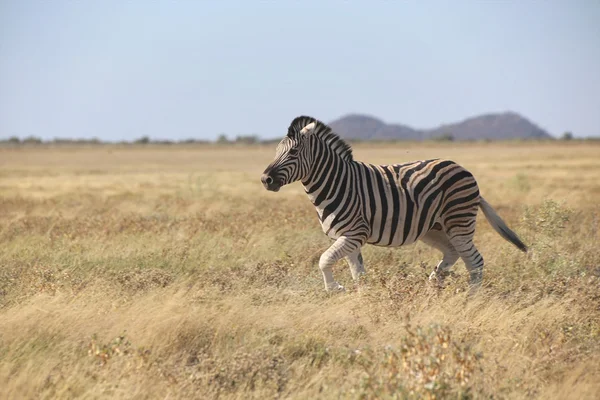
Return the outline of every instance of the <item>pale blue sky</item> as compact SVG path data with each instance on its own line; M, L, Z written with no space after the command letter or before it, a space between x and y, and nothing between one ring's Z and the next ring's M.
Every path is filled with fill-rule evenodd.
M600 135L600 0L450 1L216 1L88 0L83 1L0 0L0 137L19 136L102 138L110 140L133 139L146 134L153 138L214 138L222 131L230 136L257 133L264 137L281 137L294 116L308 114L328 122L351 111L370 114L388 121L425 129L485 112L515 110L556 135L570 129L578 136Z

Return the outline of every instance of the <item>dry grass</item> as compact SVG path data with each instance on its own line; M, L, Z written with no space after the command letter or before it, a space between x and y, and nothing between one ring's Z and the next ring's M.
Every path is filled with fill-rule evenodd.
M445 290L430 287L425 279L440 255L423 244L394 249L367 247L364 252L368 276L359 286L352 283L346 264L339 262L334 271L338 280L350 290L342 295L326 295L316 261L330 242L320 231L316 215L298 183L273 194L262 189L258 177L275 152L273 147L144 147L52 148L0 149L0 398L442 398L488 398L593 399L600 394L600 255L599 244L600 145L576 143L558 143L357 145L354 152L357 159L386 163L447 156L474 171L485 197L532 248L525 256L493 232L483 217L479 219L476 242L486 260L483 290L474 299L465 298L466 271L459 261Z

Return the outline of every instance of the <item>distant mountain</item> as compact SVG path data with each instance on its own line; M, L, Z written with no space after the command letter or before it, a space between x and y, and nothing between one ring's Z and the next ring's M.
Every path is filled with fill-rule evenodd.
M457 123L443 125L435 129L429 130L425 133L428 138L433 138L448 134L452 134L456 140L481 139L504 140L509 139L548 139L553 138L549 133L520 115L512 112L504 112L506 113L488 114L470 118Z
M355 114L350 114L328 124L334 131L344 138L350 139L369 140L386 140L393 139L416 140L422 139L422 133L414 129L404 125L390 124L389 125L378 119L370 116Z
M450 124L445 124L433 129L416 129L405 125L389 124L371 116L358 114L349 114L329 123L333 130L344 138L358 140L415 140L432 139L444 137L451 137L456 140L472 140L483 139L496 140L519 139L553 139L549 133L525 118L514 112L506 112L504 113L491 113L469 118L459 122Z

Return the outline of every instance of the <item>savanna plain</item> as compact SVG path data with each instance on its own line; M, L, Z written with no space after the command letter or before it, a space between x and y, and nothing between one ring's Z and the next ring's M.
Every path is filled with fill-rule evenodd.
M467 296L467 273L461 260L455 265L444 289L432 286L426 278L442 255L423 243L397 248L365 247L363 251L367 275L356 284L343 260L334 267L335 278L348 289L345 293L326 294L318 264L319 255L332 243L321 231L315 211L298 182L275 193L265 191L259 176L274 156L275 146L164 145L32 146L0 148L0 399L111 398L143 399L206 398L364 399L389 398L600 399L600 144L592 142L555 142L354 144L354 159L383 164L442 157L458 162L473 172L483 195L530 248L525 255L495 233L479 212L475 242L486 261L482 288L475 296Z

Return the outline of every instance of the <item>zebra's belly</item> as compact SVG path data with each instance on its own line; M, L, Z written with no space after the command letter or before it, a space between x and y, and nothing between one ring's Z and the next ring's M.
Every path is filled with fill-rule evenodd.
M412 225L409 229L405 229L404 222L401 221L393 232L390 226L386 225L383 235L380 229L371 229L368 237L366 243L382 247L395 247L412 244L419 240L430 230L426 227L419 233L416 226ZM351 224L342 228L331 225L326 221L321 223L322 231L331 239L337 239L342 236L350 235L350 232L357 232L356 226Z
M436 224L439 225L439 218L436 218L432 221L427 220L425 224L421 226L417 223L412 223L407 227L405 221L400 221L396 226L394 230L388 222L382 232L380 227L372 231L367 241L368 244L384 247L395 247L413 244L425 236L432 226Z
M397 237L390 241L389 238L385 238L379 239L378 235L374 235L367 240L367 243L380 247L397 247L414 243L421 238L420 237L412 238L408 238L403 241L401 237L397 236Z

